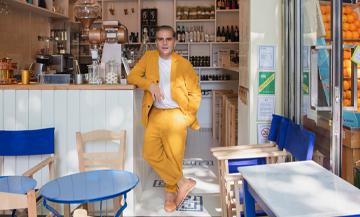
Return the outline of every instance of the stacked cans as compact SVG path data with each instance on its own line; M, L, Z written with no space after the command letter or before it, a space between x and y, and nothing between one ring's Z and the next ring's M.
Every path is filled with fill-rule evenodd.
M153 8L149 9L148 8L144 9L141 9L141 38L143 41L144 30L146 27L148 35L150 42L155 42L156 37L155 32L156 34L158 12L157 8Z

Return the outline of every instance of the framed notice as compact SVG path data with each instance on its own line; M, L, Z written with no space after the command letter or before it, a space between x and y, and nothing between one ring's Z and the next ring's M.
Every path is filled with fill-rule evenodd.
M270 142L268 140L268 138L271 124L269 123L258 123L257 126L257 144L262 144Z
M261 94L275 94L275 72L268 72L260 71L258 72L259 80L259 88L258 93Z
M309 91L310 91L309 89L310 85L309 87L310 83L309 72L303 72L303 94L305 95L309 95Z
M306 69L310 69L310 46L305 46L307 45L303 46L303 68Z
M261 69L275 69L275 45L258 45L258 68Z
M352 61L359 65L360 63L360 50L359 48L360 46L357 46L351 58Z
M258 97L257 110L257 120L260 121L271 121L272 119L272 114L276 113L275 112L275 98L273 97Z

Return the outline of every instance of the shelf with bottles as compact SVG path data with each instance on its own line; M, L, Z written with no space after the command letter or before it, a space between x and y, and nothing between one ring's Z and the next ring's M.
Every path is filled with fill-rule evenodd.
M176 20L177 23L188 22L215 22L215 19L199 19L195 20Z
M186 31L183 24L182 29L183 30L180 30L180 26L179 24L176 33L177 44L182 45L182 44L186 45L191 44L210 44L210 43L215 41L215 35L213 30L213 26L205 26L205 29L203 25L191 26L186 26ZM211 31L208 30L211 29Z
M200 5L195 6L191 5L193 3L186 2L186 6L183 6L177 5L175 9L176 10L175 19L177 21L190 21L209 20L214 20L215 18L215 6L213 5L206 5L198 6Z
M239 12L239 9L226 9L220 10L222 9L218 9L214 12L218 13L225 12Z
M230 11L235 10L239 11L239 1L237 0L216 0L216 12L221 11Z
M222 31L219 29L221 29L219 25L216 32L216 43L219 44L226 44L235 43L233 44L239 43L239 29L238 31L236 24L234 29L232 24L229 30L229 26L228 24L225 32L225 26L222 26Z

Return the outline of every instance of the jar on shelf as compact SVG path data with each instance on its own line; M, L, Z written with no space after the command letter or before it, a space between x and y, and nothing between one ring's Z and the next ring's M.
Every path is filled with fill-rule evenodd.
M177 6L177 9L176 20L181 20L182 16L182 14L183 8L179 6Z
M182 20L188 20L189 18L189 14L190 8L188 7L183 7L183 11Z
M190 15L189 19L193 20L196 19L197 19L197 8L196 7L192 7L190 10Z
M197 14L196 19L201 19L202 15L202 8L199 6L196 7Z
M110 59L110 61L106 63L105 64L105 84L119 84L118 80L119 76L119 63L117 63L114 59Z
M102 81L100 77L101 66L94 61L93 62L91 65L88 65L88 83L91 84L102 84Z
M215 19L215 7L216 6L212 5L210 7L210 19Z

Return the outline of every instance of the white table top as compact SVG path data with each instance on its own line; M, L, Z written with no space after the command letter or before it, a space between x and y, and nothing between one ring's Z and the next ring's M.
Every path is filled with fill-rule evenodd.
M299 162L294 162L243 167L239 167L238 170L261 198L266 202L269 208L273 211L276 216L284 216L288 217L293 216L335 216L360 214L360 190L319 165L312 161L303 161Z

